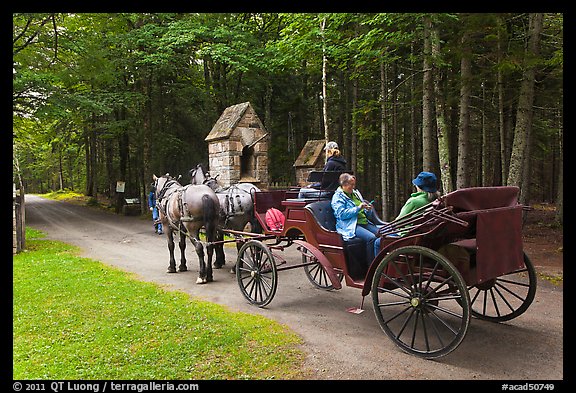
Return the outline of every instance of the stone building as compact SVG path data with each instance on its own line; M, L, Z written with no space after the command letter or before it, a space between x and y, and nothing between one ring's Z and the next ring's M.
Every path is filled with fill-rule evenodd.
M326 142L323 138L322 140L308 140L301 151L298 157L293 165L295 169L297 186L304 186L308 184L307 178L311 171L319 171L323 170L326 161L325 146Z
M252 183L262 189L267 189L269 184L268 171L268 152L269 136L263 124L248 101L226 108L205 139L208 144L209 162L209 169L211 176L218 176L219 183L224 187L243 182Z

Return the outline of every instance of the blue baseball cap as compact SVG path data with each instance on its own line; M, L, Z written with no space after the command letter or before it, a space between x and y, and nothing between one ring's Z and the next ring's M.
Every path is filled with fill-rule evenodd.
M437 187L436 183L437 179L433 173L429 172L422 172L411 182L416 186L417 186L424 191L434 193L437 191Z

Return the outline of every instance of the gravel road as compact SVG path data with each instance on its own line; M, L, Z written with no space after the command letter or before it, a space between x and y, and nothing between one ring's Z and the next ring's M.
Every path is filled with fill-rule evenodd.
M463 343L451 354L436 360L424 360L402 352L381 330L375 318L369 297L364 304L365 313L357 314L346 312L346 308L360 306L362 300L360 290L348 287L328 292L313 288L301 268L280 272L277 292L271 304L262 309L250 305L241 294L234 275L229 272L236 258L236 249L232 244L226 247L227 262L225 268L214 271L214 282L202 285L195 284L198 271L197 257L190 242L187 247L188 272L168 274L168 251L165 237L155 234L151 221L138 217L124 217L96 209L44 199L33 195L26 195L26 224L47 233L49 238L66 242L81 247L82 255L136 274L143 280L157 283L165 287L182 291L199 298L227 306L231 310L263 315L288 326L304 339L303 349L307 354L306 367L310 369L313 380L444 380L559 381L564 379L563 328L563 288L539 279L535 300L526 313L508 322L497 324L473 318ZM298 252L289 248L281 253L285 259L298 258Z

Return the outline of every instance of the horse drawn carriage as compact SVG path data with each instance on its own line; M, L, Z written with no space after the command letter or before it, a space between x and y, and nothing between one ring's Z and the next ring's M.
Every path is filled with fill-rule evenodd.
M252 304L263 308L272 301L276 293L279 272L302 267L306 276L315 287L325 290L339 290L344 285L360 289L362 297L361 310L366 296L370 295L376 318L383 331L400 348L406 352L427 359L442 357L455 350L464 339L472 317L497 322L510 320L525 312L535 297L537 279L534 267L522 248L522 211L526 208L517 202L519 188L505 186L460 189L445 195L432 203L389 223L381 222L379 252L372 261L366 261L364 244L355 239L345 241L335 229L335 219L331 206L330 193L319 193L312 199L295 189L253 192L253 213L263 230L262 234L227 228L223 230L234 240L216 240L209 238L208 266L201 265L201 278L204 267L208 272L208 281L212 280L210 264L212 247L230 241L237 242L238 254L234 270L241 293ZM287 261L274 252L295 245L302 256L296 261ZM265 216L272 211L280 213L283 219L282 226L270 225Z
M507 321L524 313L534 299L537 279L534 267L523 251L521 234L523 206L517 202L519 188L515 187L479 187L462 189L446 194L438 200L399 219L383 225L380 230L381 248L374 260L367 264L364 257L364 246L355 239L345 242L335 229L335 220L329 198L298 198L297 190L260 191L255 193L254 206L255 214L264 231L263 235L230 231L241 242L235 268L237 280L242 294L251 303L260 307L268 305L275 296L279 272L301 267L312 284L323 290L339 290L343 285L361 289L362 307L365 296L371 295L375 315L383 331L405 352L428 359L444 356L456 349L465 337L472 316L494 322ZM297 261L284 260L273 252L293 245L301 252L301 259ZM270 228L265 215L271 209L280 210L285 219L282 228Z

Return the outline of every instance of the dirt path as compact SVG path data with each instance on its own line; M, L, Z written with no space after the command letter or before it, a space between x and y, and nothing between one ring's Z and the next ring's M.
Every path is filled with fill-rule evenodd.
M183 291L193 296L224 305L231 310L263 315L287 325L305 339L303 349L308 354L306 363L311 379L338 380L346 379L377 380L535 380L550 381L563 379L563 287L554 285L545 280L539 280L536 298L527 312L512 321L496 324L473 318L465 339L458 349L445 357L434 361L424 360L401 352L381 330L374 316L371 301L367 298L364 304L365 312L357 315L345 311L348 307L359 306L362 299L358 289L346 287L337 291L326 292L313 288L301 269L288 270L280 273L277 295L264 310L248 304L241 294L234 276L228 272L236 257L235 246L226 247L227 263L224 269L215 270L215 281L205 285L195 285L198 269L196 255L191 246L187 246L188 272L167 274L168 252L165 237L154 233L151 221L136 217L123 217L95 209L43 199L32 195L26 195L27 225L46 232L49 238L80 246L86 256L134 273L143 280L157 283L170 288ZM289 249L281 253L287 259L297 257L297 251ZM542 263L531 258L536 267Z

